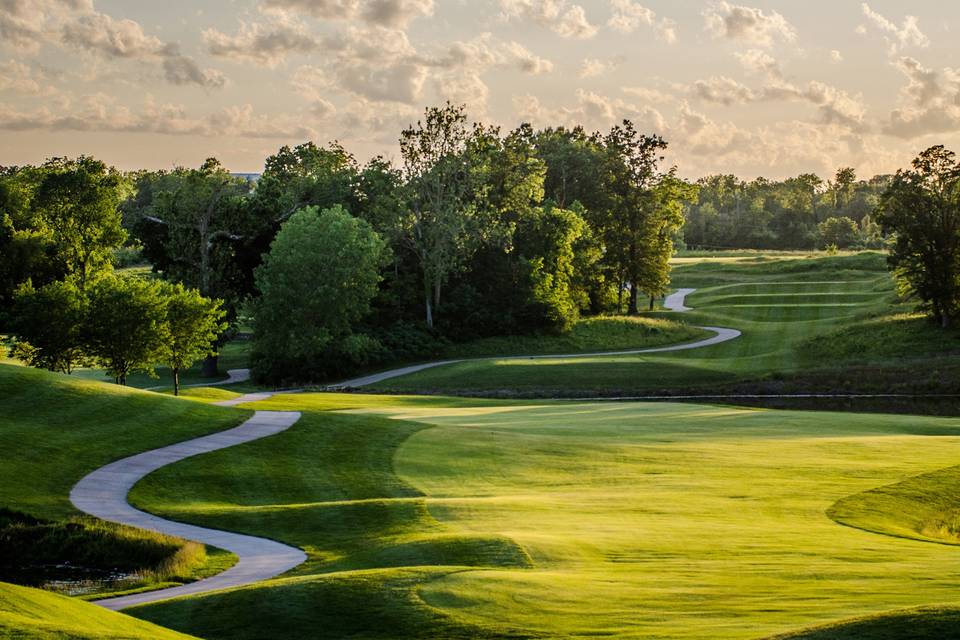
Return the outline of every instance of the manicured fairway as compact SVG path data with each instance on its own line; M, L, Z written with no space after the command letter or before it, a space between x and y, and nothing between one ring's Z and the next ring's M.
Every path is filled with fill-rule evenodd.
M937 371L936 356L960 353L960 331L943 332L925 325L923 319L867 321L867 316L890 310L895 288L880 253L810 259L760 259L686 263L673 270L673 285L698 289L686 302L695 309L681 318L692 325L733 327L744 332L739 340L696 351L635 356L602 357L579 360L494 360L448 365L376 384L375 388L409 392L486 392L507 389L546 395L570 393L645 393L682 390L710 393L719 386L774 375L780 378L829 368L831 390L844 390L843 365L870 365L874 371L916 363L915 384ZM862 372L857 383L868 383ZM956 370L956 358L947 365Z
M174 465L149 477L134 490L135 502L171 517L273 537L305 547L312 558L295 576L235 591L131 610L135 615L204 637L279 637L296 632L331 637L475 637L503 635L565 637L755 638L899 608L960 601L960 552L957 547L875 533L839 524L827 516L836 502L848 499L846 518L858 516L848 497L952 466L960 449L960 420L895 416L785 412L671 404L502 403L459 400L292 394L255 405L259 408L308 410L300 424L278 436ZM896 510L869 516L909 529Z

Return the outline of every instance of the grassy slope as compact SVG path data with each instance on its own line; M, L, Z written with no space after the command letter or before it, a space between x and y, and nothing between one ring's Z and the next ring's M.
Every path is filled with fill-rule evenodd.
M78 513L69 501L69 491L80 478L109 462L133 454L230 428L250 415L249 411L211 406L200 403L163 397L159 395L18 366L0 364L0 396L3 400L3 410L0 414L0 450L11 452L0 466L0 505L48 519L61 519ZM203 565L190 565L188 575L178 574L176 582L153 582L138 589L147 590L179 583L186 579L198 579L226 569L237 561L233 554L209 548Z
M131 640L185 640L188 636L80 601L35 589L0 583L0 636L7 638L30 638L45 639L54 638L84 640L118 639Z
M691 324L734 327L745 332L740 339L714 347L685 352L626 357L604 357L579 360L495 361L463 363L429 370L377 384L378 389L412 392L416 390L474 392L508 389L543 394L654 393L660 391L715 392L720 389L777 391L826 390L848 391L860 385L875 391L898 385L941 390L951 385L950 371L960 374L960 331L943 335L920 325L923 319L880 321L869 317L890 312L894 289L882 256L876 253L850 256L768 260L763 258L695 261L680 264L673 273L676 286L699 289L688 301L696 310L683 318ZM945 344L955 344L954 355L931 369L923 358L944 353ZM865 350L861 348L871 332L883 346ZM916 375L905 375L901 372L905 365ZM890 347L902 339L902 347ZM886 332L876 331L879 323Z
M832 522L824 512L840 498L955 463L954 445L960 444L960 421L898 416L793 413L668 404L497 403L472 400L389 398L305 394L275 397L258 408L308 410L304 420L283 435L178 464L148 478L135 489L136 502L174 517L272 536L306 546L312 559L295 576L231 592L135 609L135 615L206 637L282 637L303 632L338 637L457 637L505 635L750 638L835 619L955 599L960 557L952 547L872 534ZM263 474L255 487L243 481L251 474ZM279 459L296 460L296 465L269 464ZM177 493L165 489L176 480Z
M3 409L0 413L0 450L10 453L0 467L0 504L44 518L59 518L77 513L68 500L69 489L84 475L115 459L233 427L250 415L249 411L210 406L198 402L182 401L153 394L17 366L0 365L0 396L3 400Z

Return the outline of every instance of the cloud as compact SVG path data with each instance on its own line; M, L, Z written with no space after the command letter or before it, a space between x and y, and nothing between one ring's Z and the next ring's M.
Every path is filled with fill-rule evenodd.
M94 13L92 0L1 0L0 5L0 44L18 51L36 52L43 43L59 38L59 25L73 14Z
M598 28L589 22L582 6L574 4L570 5L564 0L500 0L501 15L504 20L521 19L528 20L550 29L555 33L565 38L588 39L596 35Z
M867 129L865 118L866 110L859 98L854 98L841 89L816 81L809 82L806 86L797 86L791 83L775 80L757 90L752 89L728 77L721 76L703 80L699 80L684 89L687 94L700 101L728 106L740 104L775 101L804 101L816 106L819 117L819 122L844 127L853 131L861 132Z
M626 118L632 120L639 130L651 133L664 133L667 127L662 114L656 109L647 105L638 106L617 98L612 98L595 92L578 89L576 93L576 105L572 107L549 108L543 105L537 97L529 94L513 97L514 110L519 118L536 126L557 126L558 124L571 127L581 125L587 128L606 128Z
M177 43L167 42L146 33L140 23L129 19L118 19L95 10L92 0L0 0L0 39L8 46L13 45L30 52L36 51L44 44L53 44L86 51L106 60L149 60L160 64L165 79L176 85L194 84L207 88L218 88L225 85L224 75L214 69L201 69L194 60L182 54Z
M737 52L733 54L738 60L743 68L751 73L766 75L773 78L781 78L783 73L778 61L767 53L758 49L751 49L745 52Z
M766 13L759 9L740 5L733 5L723 0L711 4L703 13L707 30L714 38L735 40L761 47L771 47L776 41L793 42L798 37L794 28L781 14L774 11Z
M960 130L960 72L949 67L939 71L925 67L914 58L903 56L891 62L906 77L908 82L901 90L901 95L907 103L891 112L888 121L884 123L883 130L886 134L905 139L910 139L932 134L941 134Z
M311 53L319 48L319 42L301 23L283 18L272 20L266 23L252 23L242 22L238 32L231 36L212 28L202 31L202 37L210 54L222 58L252 62L269 67L275 67L284 61L289 54L301 55Z
M837 50L832 50L830 54L831 62L838 63L843 62L844 58L841 52Z
M418 18L432 16L434 11L434 0L264 0L263 7L268 10L300 13L325 20L362 21L370 25L398 29L404 28L412 21Z
M106 14L94 13L87 15L83 15L63 27L63 43L86 49L107 57L122 58L140 58L164 55L167 45L156 37L145 34L141 25L133 20L125 19L117 20Z
M659 37L668 43L674 43L676 39L676 23L668 19L657 20L656 12L632 0L610 0L612 14L607 23L610 28L627 34L632 33L642 26L656 28Z
M604 75L612 71L618 66L618 62L613 60L607 61L591 58L585 58L582 63L577 77L584 79Z
M45 73L40 69L30 67L16 60L12 59L4 63L0 63L0 91L7 91L24 95L47 96L56 94L57 90L49 83Z
M755 101L757 98L751 89L726 76L720 76L704 80L698 80L691 86L691 93L701 101L717 103L727 106L734 104L743 104Z
M194 84L208 88L223 88L226 83L226 78L220 71L213 69L201 69L193 59L182 55L167 56L163 61L163 68L165 77L168 82L175 85L187 85Z
M0 129L10 131L57 131L147 133L169 135L279 139L302 139L315 137L315 131L300 124L300 117L256 114L250 104L226 107L200 118L190 118L183 106L167 104L158 106L149 99L141 111L136 113L107 96L97 94L84 97L74 109L55 112L46 107L21 112L5 104L0 104Z
M661 104L671 103L677 99L674 95L660 90L642 87L624 87L620 90L624 93L635 97L646 103Z
M899 27L892 21L880 14L872 10L868 3L863 2L862 7L863 13L870 23L884 34L890 53L894 54L905 47L912 46L923 48L928 47L930 43L929 38L920 30L917 17L907 15ZM859 33L866 33L867 29L862 24Z

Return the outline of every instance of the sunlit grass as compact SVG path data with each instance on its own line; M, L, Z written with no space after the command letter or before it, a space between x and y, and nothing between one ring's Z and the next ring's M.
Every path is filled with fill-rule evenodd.
M207 637L278 637L323 628L328 637L461 637L499 635L569 637L756 638L833 620L958 599L960 555L953 547L882 535L838 524L826 514L837 500L955 464L960 428L959 420L874 415L822 414L667 404L542 402L504 403L460 399L293 394L250 406L264 409L301 408L309 413L285 434L176 464L151 476L135 490L138 504L180 519L275 537L307 548L310 559L294 576L228 593L136 609L135 614Z
M66 638L80 640L104 640L108 639L141 640L172 640L189 638L182 634L74 599L35 589L0 583L0 636L7 638Z

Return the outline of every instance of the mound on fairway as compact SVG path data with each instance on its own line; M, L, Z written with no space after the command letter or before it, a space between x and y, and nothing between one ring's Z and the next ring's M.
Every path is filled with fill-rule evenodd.
M960 467L951 467L843 498L835 503L826 513L838 523L881 534L949 544L960 545Z
M58 638L82 640L120 639L127 640L186 640L190 637L129 616L106 610L98 606L40 590L0 583L0 636L7 638L41 639Z
M458 399L294 394L255 404L256 408L306 411L303 421L282 435L176 464L149 477L134 490L136 504L170 517L272 537L307 548L311 559L292 576L234 591L136 608L131 614L207 638L316 636L377 638L525 636L568 637L754 638L837 620L955 599L960 556L953 547L876 534L837 524L826 512L839 499L954 465L960 420L895 416L789 412L689 405L632 403L502 402Z

